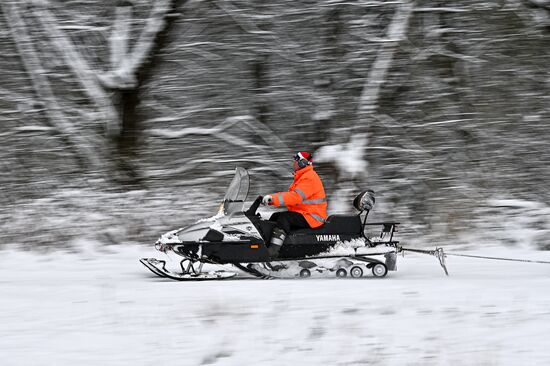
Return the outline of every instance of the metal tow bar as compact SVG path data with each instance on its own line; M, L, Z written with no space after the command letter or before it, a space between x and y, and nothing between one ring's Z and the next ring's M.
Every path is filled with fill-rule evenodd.
M446 255L442 247L436 247L435 250L425 250L399 247L398 250L403 252L406 251L413 252L430 255L435 256L438 260L446 275L449 276L445 261Z

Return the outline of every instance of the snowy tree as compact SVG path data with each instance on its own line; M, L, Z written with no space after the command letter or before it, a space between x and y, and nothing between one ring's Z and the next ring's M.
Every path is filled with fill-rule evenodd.
M375 214L406 223L408 239L428 235L449 241L458 240L474 230L499 228L498 218L505 214L485 214L500 209L490 203L509 199L542 204L540 210L514 210L524 216L544 211L550 199L546 186L550 173L547 148L550 97L548 3L542 0L492 1L352 1L326 0L299 2L273 1L124 1L107 3L94 0L53 1L5 1L0 5L0 44L4 53L0 61L4 81L0 89L0 180L10 193L2 196L5 236L18 231L26 220L34 223L37 237L51 231L37 213L51 209L51 217L63 217L50 227L78 226L94 208L102 211L102 221L89 220L91 226L105 227L115 219L133 235L139 236L135 223L156 219L145 226L165 227L184 219L180 208L199 203L192 215L210 213L236 165L242 165L253 173L252 195L288 188L292 153L299 150L314 151L317 168L324 180L334 211L350 211L353 194L368 187L378 192ZM108 200L116 200L124 209L113 214ZM69 194L73 189L90 200L85 204ZM536 220L525 220L522 225L546 226ZM106 237L116 236L106 229L97 231ZM129 188L143 188L133 196ZM22 216L12 214L16 207Z
M128 133L125 129L124 119L125 105L120 108L123 97L131 91L135 93L138 87L138 71L146 62L156 44L157 35L166 27L165 18L171 8L171 0L152 2L151 8L135 44L129 47L129 36L132 20L132 2L118 2L113 9L115 13L109 45L110 57L111 62L106 71L102 71L103 67L88 58L81 45L77 44L66 28L93 32L97 31L97 26L86 25L89 21L81 6L74 11L48 1L30 1L26 2L10 1L2 2L3 13L39 101L45 104L45 111L49 124L66 140L75 151L83 168L87 171L105 173L105 168L109 166L114 158L112 142ZM72 105L54 83L48 70L48 57L60 57L64 67L68 68L80 92L84 94L90 107L86 112L82 113L81 106ZM78 117L71 116L70 109L77 109ZM47 47L46 52L36 47L40 43ZM56 56L46 54L51 48ZM64 14L68 17L60 17L55 13ZM36 25L31 31L30 24ZM111 170L109 174L117 174Z

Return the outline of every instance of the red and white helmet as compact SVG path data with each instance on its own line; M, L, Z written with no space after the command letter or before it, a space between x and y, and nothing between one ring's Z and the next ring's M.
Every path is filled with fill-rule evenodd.
M313 163L312 156L309 152L302 151L295 154L294 159L298 164L299 168L303 168Z

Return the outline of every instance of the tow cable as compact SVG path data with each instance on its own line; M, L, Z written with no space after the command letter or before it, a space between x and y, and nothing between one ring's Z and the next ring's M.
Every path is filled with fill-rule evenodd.
M399 247L398 251L406 252L405 251L420 253L435 256L438 260L446 275L449 276L446 266L445 258L448 256L454 256L463 257L492 260L509 261L529 263L550 264L550 261L533 260L512 258L496 257L488 256L472 255L456 253L445 253L443 248L437 246L435 250L425 250Z

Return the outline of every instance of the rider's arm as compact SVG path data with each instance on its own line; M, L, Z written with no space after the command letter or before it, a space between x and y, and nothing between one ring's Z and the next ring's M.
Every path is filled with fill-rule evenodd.
M301 203L309 197L314 194L314 183L307 179L303 179L293 190L286 192L280 192L272 194L271 195L273 199L273 206L293 206Z

